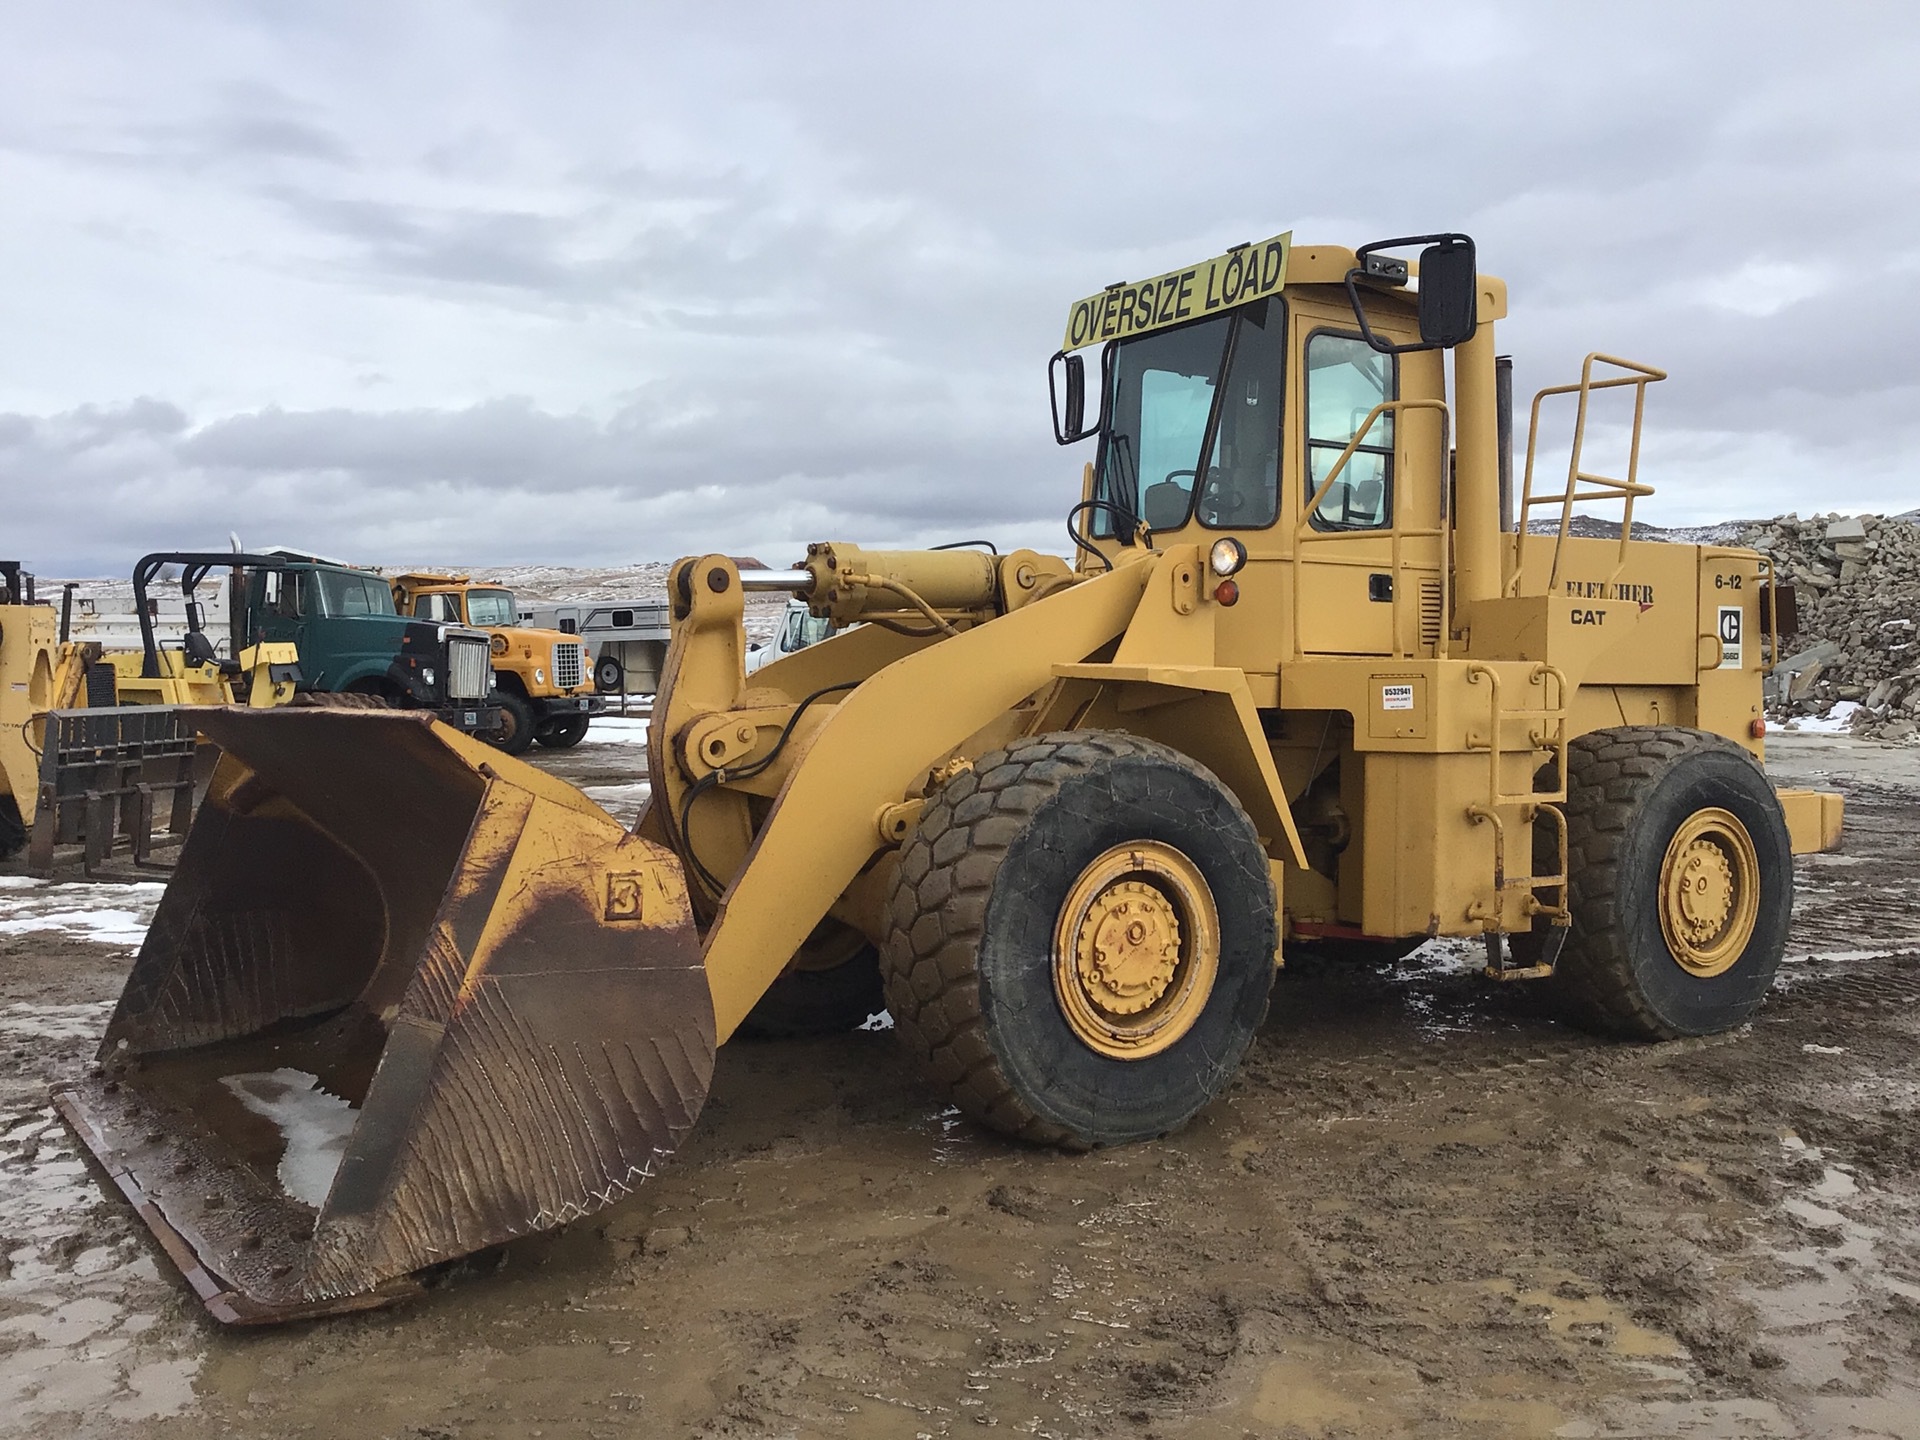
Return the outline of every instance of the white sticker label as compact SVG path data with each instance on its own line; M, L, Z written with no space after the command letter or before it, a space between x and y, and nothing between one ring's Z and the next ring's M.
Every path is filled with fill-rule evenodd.
M1387 711L1404 710L1411 711L1414 707L1414 696L1413 685L1382 685L1382 709Z
M1742 669L1743 645L1743 606L1718 606L1717 634L1721 644L1721 656L1720 669Z

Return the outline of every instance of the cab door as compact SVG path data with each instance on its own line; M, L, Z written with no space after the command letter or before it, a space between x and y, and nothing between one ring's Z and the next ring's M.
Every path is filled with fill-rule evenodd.
M1346 306L1302 304L1295 307L1292 336L1295 473L1288 509L1295 532L1298 645L1303 654L1384 655L1430 653L1438 618L1440 542L1430 532L1440 524L1441 426L1433 410L1381 414L1366 430L1352 456L1310 511L1308 502L1320 489L1377 404L1442 392L1438 352L1385 355L1366 344ZM1374 332L1399 344L1416 339L1409 317L1368 315ZM1402 530L1396 574L1394 532Z

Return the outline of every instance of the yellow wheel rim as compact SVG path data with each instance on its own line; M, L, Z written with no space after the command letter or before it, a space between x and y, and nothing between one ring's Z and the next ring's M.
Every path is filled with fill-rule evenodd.
M1740 819L1724 809L1712 808L1696 812L1683 823L1667 848L1659 879L1659 916L1664 936L1676 963L1693 975L1709 979L1730 969L1743 954L1753 934L1759 906L1760 873L1755 845Z
M1071 888L1057 918L1052 957L1053 986L1062 1011L1075 1036L1099 1054L1119 1059L1142 1059L1167 1049L1189 1031L1207 1004L1219 967L1219 919L1212 894L1196 865L1172 845L1144 841L1112 848L1088 864Z

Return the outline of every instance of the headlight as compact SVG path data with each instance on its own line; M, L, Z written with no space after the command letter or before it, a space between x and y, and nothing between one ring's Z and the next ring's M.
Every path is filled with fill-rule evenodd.
M490 645L491 652L496 655L502 655L506 654L510 644L504 635L496 633L491 637Z
M431 668L427 668L422 671L422 678L424 683L429 686L434 685L436 680L436 672Z
M545 676L544 669L540 668L536 668L534 672L534 679L537 684L545 684Z
M1209 568L1217 577L1226 578L1238 572L1247 561L1248 553L1243 543L1232 537L1222 537L1214 542L1209 551Z

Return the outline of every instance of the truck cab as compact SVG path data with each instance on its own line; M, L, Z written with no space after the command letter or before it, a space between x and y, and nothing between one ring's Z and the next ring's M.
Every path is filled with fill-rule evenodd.
M298 650L303 688L314 691L371 696L400 707L432 710L440 720L468 733L489 733L500 726L499 707L493 702L489 636L458 622L430 622L400 615L387 580L375 571L296 552L279 550L239 558L244 578L231 608L237 649L242 641L291 642Z
M536 741L547 748L569 748L585 737L592 715L605 708L595 692L584 645L577 635L521 625L515 596L509 589L455 574L412 572L391 578L392 601L400 613L417 620L474 627L488 635L496 688L492 698L500 711L500 723L484 737L509 753L520 754Z
M795 599L788 602L778 629L770 640L751 647L745 661L745 672L750 675L766 665L796 653L833 635L837 628L831 617L815 617L806 602Z

